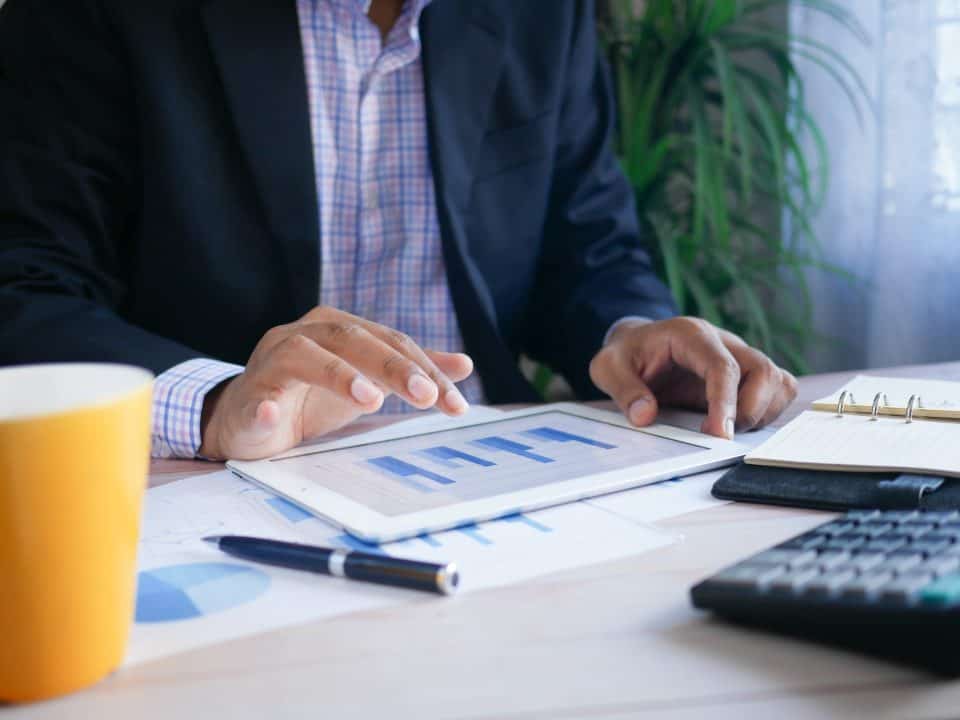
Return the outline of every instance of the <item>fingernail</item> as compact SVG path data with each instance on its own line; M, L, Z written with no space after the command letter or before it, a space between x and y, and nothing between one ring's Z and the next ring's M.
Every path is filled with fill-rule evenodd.
M372 404L378 400L381 394L379 389L364 377L358 375L351 384L350 391L353 398L362 405Z
M628 409L628 419L637 426L644 418L650 403L647 398L641 397L633 402Z
M724 431L728 439L733 440L735 436L735 427L733 418L727 417L724 422Z
M458 390L454 389L447 392L444 398L446 405L452 410L457 413L461 413L465 412L469 409L469 405L463 395Z
M420 402L428 402L432 400L434 396L435 388L434 384L424 376L419 374L415 374L410 377L407 386L408 390L415 399Z

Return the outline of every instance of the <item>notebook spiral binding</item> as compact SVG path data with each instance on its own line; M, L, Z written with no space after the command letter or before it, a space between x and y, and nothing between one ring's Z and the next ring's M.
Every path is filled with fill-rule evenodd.
M879 420L880 408L889 406L887 395L882 392L878 392L874 397L871 409L871 421ZM913 422L914 410L922 407L921 399L919 395L915 394L909 397L905 410L905 422L908 424ZM854 404L856 403L852 392L844 390L839 396L836 408L837 417L843 417L847 403Z

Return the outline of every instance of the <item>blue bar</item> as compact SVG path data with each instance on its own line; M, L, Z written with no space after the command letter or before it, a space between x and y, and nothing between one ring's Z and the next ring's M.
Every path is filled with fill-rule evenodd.
M479 532L476 525L469 525L457 528L458 531L480 544L488 546L493 545L494 542Z
M451 466L455 468L461 467L453 460L462 460L483 467L494 467L496 463L478 457L446 446L430 447L424 450L423 454L437 461L446 466Z
M533 429L524 432L523 434L544 440L564 443L573 442L578 442L586 445L603 449L616 449L617 446L581 436L563 431L548 427L542 427Z
M442 543L430 534L420 534L417 538L428 545L432 547L441 547Z
M496 436L482 438L471 442L479 446L507 452L541 463L551 463L555 461L551 458L530 452L532 447Z
M382 457L368 459L366 462L378 468L386 471L399 478L422 477L442 485L447 485L454 484L453 480L444 476L440 475L401 460L391 456L384 456Z
M293 524L308 520L313 516L309 513L286 499L281 497L274 496L264 500L268 504L288 521Z
M385 476L392 480L398 480L409 487L423 493L431 493L435 491L435 486L431 484L428 486L426 482L421 482L411 477L400 477L398 478L396 474L376 465L364 461L357 464L367 466L374 471Z
M524 524L540 532L545 533L553 532L552 528L536 521L524 514L519 513L500 518L505 521Z

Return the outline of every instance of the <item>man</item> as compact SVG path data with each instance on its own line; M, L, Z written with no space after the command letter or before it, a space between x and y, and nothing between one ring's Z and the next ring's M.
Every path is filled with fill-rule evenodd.
M0 363L79 360L130 362L158 372L154 413L154 453L161 455L249 458L265 457L381 409L432 408L457 416L472 402L534 401L535 395L516 367L522 352L562 372L582 398L607 392L636 425L651 423L663 401L708 408L704 431L725 436L769 422L794 397L795 379L734 336L693 318L676 318L668 291L655 277L640 237L632 195L611 150L613 99L596 40L590 0L87 0L7 0L0 28Z

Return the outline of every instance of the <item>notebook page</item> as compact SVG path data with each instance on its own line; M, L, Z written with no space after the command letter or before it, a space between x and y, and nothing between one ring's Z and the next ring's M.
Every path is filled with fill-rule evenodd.
M926 473L960 477L960 423L953 421L919 420L908 424L901 418L880 418L876 420L864 415L846 415L842 417L819 411L807 411L784 427L772 438L746 456L746 462L752 464L793 466L854 471L896 471Z
M859 375L834 393L813 403L815 410L832 411L837 407L840 394L845 391L852 393L853 399L847 398L847 410L851 412L870 412L874 399L878 393L886 394L888 406L902 416L911 395L920 396L920 405L915 411L916 417L922 417L929 413L934 416L952 417L960 418L960 382L936 380L920 380Z

